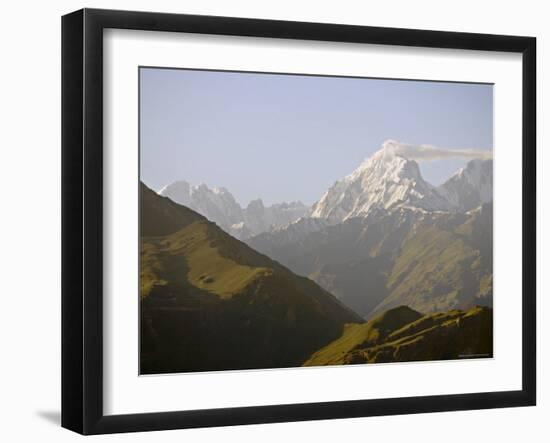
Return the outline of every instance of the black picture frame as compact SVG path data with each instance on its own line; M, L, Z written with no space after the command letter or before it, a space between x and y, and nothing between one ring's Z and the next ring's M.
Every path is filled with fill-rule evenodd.
M526 406L536 405L536 38L525 37L417 30L206 16L85 9L63 16L62 21L62 426L82 434L96 434L311 420ZM108 28L293 39L506 52L522 54L523 77L522 118L523 189L522 326L522 389L516 391L475 393L297 404L289 404L122 415L103 415L102 275L103 259L103 146L103 30Z

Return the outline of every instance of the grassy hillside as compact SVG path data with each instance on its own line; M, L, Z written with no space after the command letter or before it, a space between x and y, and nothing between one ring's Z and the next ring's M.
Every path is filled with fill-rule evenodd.
M257 278L266 277L272 273L272 269L261 266L247 266L223 256L210 238L216 228L206 221L195 222L172 234L158 239L148 239L144 242L142 250L142 270L148 272L142 276L142 297L146 297L154 285L183 285L187 283L224 299L240 293Z
M434 312L452 309L466 309L475 305L492 306L492 207L487 206L466 216L442 216L429 223L419 223L405 240L388 276L387 283L388 296L369 314L374 315L400 305L406 305L423 312Z
M327 292L307 278L297 276L287 269L227 234L214 224L190 210L157 195L143 185L141 191L140 291L141 301L141 373L157 373L299 366L315 351L341 335L345 323L363 321Z
M347 325L341 337L318 351L303 365L308 366L354 364L390 362L422 361L482 357L491 357L493 352L493 324L492 309L485 307L475 307L465 311L455 310L423 315L405 306L401 306L390 310L364 324L356 325Z
M305 364L309 366L343 364L347 355L357 348L363 348L371 346L381 342L392 332L422 317L419 313L407 307L403 306L389 311L368 322L361 324L347 324L341 337L314 354Z

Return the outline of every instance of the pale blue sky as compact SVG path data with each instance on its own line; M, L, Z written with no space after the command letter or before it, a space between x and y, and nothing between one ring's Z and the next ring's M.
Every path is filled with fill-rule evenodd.
M300 200L308 204L315 202L335 181L350 173L388 138L410 144L427 144L449 148L493 149L493 89L491 85L306 76L199 71L150 68L140 68L140 112L141 180L156 190L173 181L183 179L193 184L205 183L209 186L226 187L243 206L255 198L262 198L266 204L284 201ZM420 163L424 178L433 184L438 185L464 164L466 160L446 160Z

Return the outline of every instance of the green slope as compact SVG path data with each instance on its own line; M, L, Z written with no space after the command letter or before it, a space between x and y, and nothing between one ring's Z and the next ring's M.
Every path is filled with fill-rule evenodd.
M492 204L465 216L455 215L441 216L430 223L418 223L404 242L399 254L395 260L387 280L387 297L379 303L370 315L374 315L400 305L406 305L422 312L434 312L452 309L466 309L475 305L492 306Z
M315 351L341 335L345 323L362 321L359 317L309 279L297 276L287 269L227 234L214 224L192 211L157 195L143 185L141 191L140 292L141 300L141 373L157 373L298 366Z
M221 254L219 249L210 240L215 229L208 221L195 222L168 236L158 239L148 239L143 241L142 270L148 274L142 276L142 297L146 297L153 286L166 284L181 285L187 283L197 288L202 289L221 298L229 298L241 292L256 279L269 276L273 269L261 266L252 266L244 265ZM187 272L181 272L183 268Z
M493 324L492 309L485 307L475 307L465 311L456 310L423 315L403 306L390 310L364 324L358 325L348 325L341 337L318 351L303 365L308 366L376 363L387 362L426 361L482 357L491 357L493 352ZM387 321L388 317L393 318L392 322ZM379 324L384 326L381 333Z
M347 355L355 349L371 346L381 342L392 332L420 318L421 314L407 307L403 306L389 311L377 317L366 323L360 324L347 324L341 337L311 356L305 364L308 366L343 364Z

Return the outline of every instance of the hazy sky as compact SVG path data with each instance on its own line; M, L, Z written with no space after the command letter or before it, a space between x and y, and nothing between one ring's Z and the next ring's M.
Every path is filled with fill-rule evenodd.
M262 198L266 204L284 201L300 200L308 204L315 202L335 181L350 173L388 139L414 145L427 144L446 148L491 150L493 143L493 88L489 85L283 75L218 72L141 68L140 73L141 106L140 110L141 180L156 190L176 180L183 179L193 184L205 183L211 187L226 187L244 207L251 199ZM440 184L468 160L446 160L419 163L424 178L433 184Z

